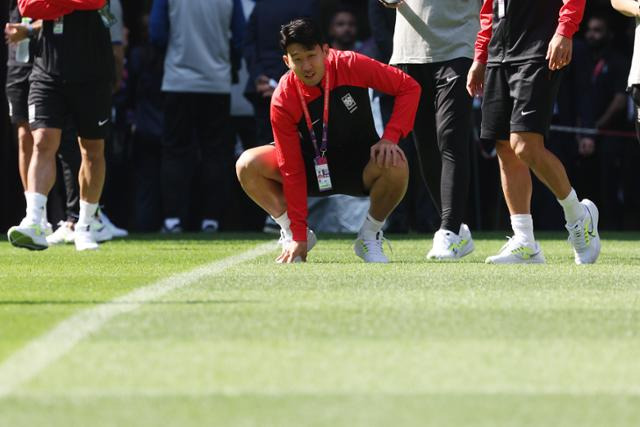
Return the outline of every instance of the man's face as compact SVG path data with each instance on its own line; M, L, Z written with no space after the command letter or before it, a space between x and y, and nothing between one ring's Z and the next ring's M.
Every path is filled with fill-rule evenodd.
M355 16L348 12L339 12L332 20L329 30L329 34L331 39L343 46L351 46L355 44L357 33L357 25Z
M288 68L296 74L305 85L312 86L316 86L321 82L325 72L325 59L328 52L328 46L315 45L311 50L297 42L288 46L286 55L283 58Z
M604 20L597 18L593 18L589 20L587 25L587 29L585 33L585 39L589 47L595 50L599 50L605 47L608 42L610 37L606 22Z

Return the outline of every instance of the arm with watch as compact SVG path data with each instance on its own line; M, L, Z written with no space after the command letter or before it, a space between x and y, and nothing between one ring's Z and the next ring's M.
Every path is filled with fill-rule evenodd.
M631 17L640 18L640 3L635 0L611 0L611 4L614 9L626 16Z
M42 27L42 20L38 20L30 24L14 23L7 23L5 27L5 39L7 43L17 43L27 38L31 38L35 37Z

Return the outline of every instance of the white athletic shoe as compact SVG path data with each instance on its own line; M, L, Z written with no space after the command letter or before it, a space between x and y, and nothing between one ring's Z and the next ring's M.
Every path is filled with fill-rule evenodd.
M98 242L103 242L111 239L112 237L106 226L96 219L95 218L89 226L80 227L76 224L74 235L74 239L76 250L80 251L89 250L94 250L98 249Z
M312 230L308 228L307 231L307 252L309 252L313 249L317 242L317 238L315 234ZM280 233L280 238L278 241L278 243L283 249L293 241L292 235L287 235L281 228ZM293 262L302 262L302 258L298 257L293 260Z
M69 244L74 242L74 234L73 223L65 221L60 221L58 224L58 228L50 235L46 238L49 245Z
M128 231L119 227L115 226L103 211L102 209L98 209L97 216L98 220L104 225L106 226L110 233L113 238L119 238L128 236Z
M565 225L569 233L569 241L574 249L574 258L576 264L588 264L595 263L600 253L601 245L600 238L598 232L599 211L594 203L588 199L585 199L580 202L585 208L586 213L584 218L572 225Z
M388 263L389 261L383 250L383 244L386 240L383 236L383 232L379 231L375 236L375 239L369 240L365 240L360 234L357 238L354 245L354 249L357 256L363 259L367 263Z
M48 248L49 246L47 242L45 233L40 224L29 224L23 219L20 225L9 228L7 235L10 242L13 246L20 248L25 248L31 250L43 250Z
M53 232L52 224L51 223L47 221L43 221L41 227L46 237L50 236Z
M497 255L488 257L485 262L488 264L541 264L546 262L540 246L537 242L531 243L524 242L514 236L510 238Z
M434 235L432 248L427 255L427 259L444 260L454 260L459 259L467 255L473 251L475 247L469 228L466 224L462 224L458 234L447 230L438 230Z

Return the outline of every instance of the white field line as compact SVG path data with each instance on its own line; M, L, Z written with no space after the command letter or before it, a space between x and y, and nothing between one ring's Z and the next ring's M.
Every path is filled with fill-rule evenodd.
M176 274L135 290L125 295L91 308L82 311L63 321L53 329L30 342L0 365L0 399L11 394L19 387L32 379L49 366L69 352L79 342L98 331L109 321L117 316L131 312L145 304L159 299L171 292L191 285L204 278L217 275L230 268L266 254L276 248L275 243L271 242L256 247L245 252L216 261L183 273Z

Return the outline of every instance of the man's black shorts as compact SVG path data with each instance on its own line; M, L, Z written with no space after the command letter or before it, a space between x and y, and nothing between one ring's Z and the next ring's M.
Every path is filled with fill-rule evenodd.
M65 127L66 119L70 117L76 127L79 137L89 139L106 139L111 113L111 92L112 88L110 83L97 81L91 82L66 84L59 81L32 80L29 95L29 122L32 129L47 128L63 129Z
M7 68L6 94L9 108L9 113L12 124L20 124L28 122L28 108L29 82L29 77L31 73L31 67L24 67L16 66Z
M322 197L336 194L340 194L360 197L369 195L369 190L364 188L363 173L370 159L370 148L379 141L375 140L368 143L363 141L360 142L354 141L348 146L333 146L329 142L329 148L326 154L333 189L329 191L319 191L318 183L315 170L315 165L312 156L303 154L306 173L307 187L307 194L311 197Z
M497 66L488 66L486 73L482 111L481 139L508 140L511 132L528 132L541 134L547 136L551 122L555 100L561 81L563 70L557 71L551 71L546 62L519 64L505 64Z

